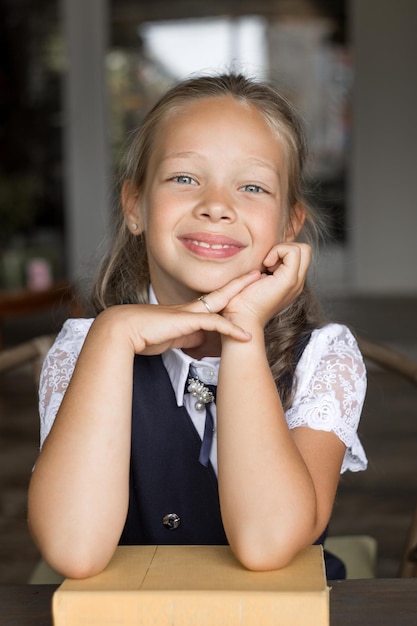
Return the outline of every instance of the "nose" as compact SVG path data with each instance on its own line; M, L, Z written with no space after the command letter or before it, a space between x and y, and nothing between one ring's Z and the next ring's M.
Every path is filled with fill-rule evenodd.
M225 190L217 187L212 189L211 187L205 190L196 208L197 216L201 219L206 219L212 221L233 221L235 218L235 211L231 195Z

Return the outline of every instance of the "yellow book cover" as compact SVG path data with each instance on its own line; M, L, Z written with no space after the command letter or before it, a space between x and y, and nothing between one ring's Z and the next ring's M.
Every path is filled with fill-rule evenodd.
M311 546L302 551L288 567L279 570L264 572L255 572L245 569L236 559L228 546L124 546L118 548L107 568L97 576L81 580L66 579L53 595L53 626L270 626L329 626L329 591L327 585L321 546Z

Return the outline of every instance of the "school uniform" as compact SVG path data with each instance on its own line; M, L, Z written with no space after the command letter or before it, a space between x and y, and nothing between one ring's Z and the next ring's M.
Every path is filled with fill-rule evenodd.
M184 392L190 371L206 384L216 384L220 359L207 357L197 362L180 350L169 350L160 356L135 356L133 376L132 442L129 510L120 542L124 544L227 544L221 518L217 485L217 445L215 431L207 468L198 461L205 422L205 411L196 411L192 397ZM292 405L285 415L289 428L302 426L334 432L345 444L346 450L341 471L359 471L366 468L367 462L357 431L366 389L366 371L355 339L345 325L329 324L312 332L308 343L301 352L296 370L296 388ZM41 375L40 390L41 446L49 433L93 319L73 319L66 322L46 358ZM339 563L326 554L326 563L329 578L339 578L343 576ZM216 424L216 408L213 402L212 413ZM150 291L151 304L157 302ZM323 543L324 535L317 541Z
M167 371L160 356L139 356L135 356L133 382L132 440L128 515L119 545L224 545L228 543L222 523L218 493L217 477L211 463L205 468L199 461L201 439L185 407L177 405L174 391ZM346 574L343 563L336 557L325 551L325 559L328 578L335 579L345 578ZM316 542L323 544L326 535L326 531Z

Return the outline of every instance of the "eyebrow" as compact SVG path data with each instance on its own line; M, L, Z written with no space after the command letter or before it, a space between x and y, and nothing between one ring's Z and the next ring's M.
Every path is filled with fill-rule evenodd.
M268 160L264 160L256 157L249 157L248 159L243 161L243 163L250 165L254 165L262 167L270 170L274 172L279 174L279 170L274 163Z
M170 159L195 157L202 158L202 154L201 156L198 152L192 151L184 151L182 152L175 152L169 153L162 157L161 161L165 161Z
M250 157L247 159L243 159L242 163L246 165L253 165L262 167L271 171L279 174L280 170L270 161L255 157ZM180 159L185 158L196 157L200 159L204 159L205 157L199 153L195 151L185 151L181 152L173 152L163 156L161 160L164 161L171 159Z

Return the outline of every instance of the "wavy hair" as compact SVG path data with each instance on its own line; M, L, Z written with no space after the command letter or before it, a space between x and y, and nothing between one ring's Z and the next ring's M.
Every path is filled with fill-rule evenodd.
M305 214L305 221L300 236L313 245L318 241L321 229L320 221L305 199L305 187L304 172L307 154L305 136L302 124L294 108L272 84L250 79L238 73L227 73L222 75L193 77L174 85L149 111L139 129L133 133L132 140L126 156L119 182L120 188L127 180L134 190L140 190L144 185L155 136L161 124L176 110L192 101L209 98L232 97L245 106L253 106L261 113L273 132L280 138L284 150L287 170L285 194L284 228L290 228L298 208L302 207ZM147 303L150 280L146 248L146 237L144 233L138 236L131 233L126 225L120 200L114 220L114 230L110 250L101 263L93 288L92 303L96 314L112 305L131 303ZM284 408L289 408L292 396L291 385L287 382L293 379L297 357L297 348L303 335L321 323L319 309L310 288L307 284L300 296L285 310L270 320L265 330L266 348L269 362Z

